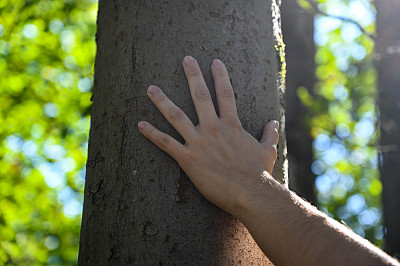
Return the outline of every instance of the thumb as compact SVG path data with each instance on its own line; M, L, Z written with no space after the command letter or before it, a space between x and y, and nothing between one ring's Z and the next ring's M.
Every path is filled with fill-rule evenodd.
M273 146L277 147L276 146L278 143L279 139L279 135L278 131L279 127L279 122L275 120L273 120L271 121L265 125L262 136L260 142L264 147Z

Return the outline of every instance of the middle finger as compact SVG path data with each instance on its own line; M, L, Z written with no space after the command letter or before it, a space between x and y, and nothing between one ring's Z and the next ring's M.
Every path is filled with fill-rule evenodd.
M183 63L185 72L187 77L192 98L196 109L197 115L199 119L200 124L203 122L214 121L218 118L208 89L204 79L201 71L197 62L194 58L190 56L186 56Z

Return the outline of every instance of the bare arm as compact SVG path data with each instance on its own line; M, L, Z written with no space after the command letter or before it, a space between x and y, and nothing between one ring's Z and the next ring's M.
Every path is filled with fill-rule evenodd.
M356 235L350 230L323 214L278 183L270 176L276 159L276 145L278 141L278 122L272 121L266 125L260 143L244 130L238 118L234 96L226 68L221 61L215 59L211 67L214 79L219 110L219 117L216 112L200 69L195 59L186 56L183 63L193 100L199 119L199 125L195 126L182 110L172 103L159 87L149 86L148 93L151 100L171 124L186 141L184 145L157 129L149 123L143 121L138 124L141 133L176 160L202 194L219 207L237 217L243 222L266 255L276 264L283 265L376 265L389 264L398 265L398 262L367 241Z
M266 255L277 265L400 265L397 261L343 225L332 219L309 204L274 180L269 174L265 172L265 178L261 185L256 189L247 198L243 199L242 208L236 215L243 222Z

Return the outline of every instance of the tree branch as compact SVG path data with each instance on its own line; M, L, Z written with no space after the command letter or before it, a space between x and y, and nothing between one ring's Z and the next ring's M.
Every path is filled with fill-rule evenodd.
M376 37L374 34L371 34L366 31L358 22L350 18L341 16L335 15L330 14L320 9L317 4L314 0L306 0L311 6L313 10L311 11L315 14L318 14L332 18L344 21L352 24L358 27L363 34L367 36L374 41L375 41Z

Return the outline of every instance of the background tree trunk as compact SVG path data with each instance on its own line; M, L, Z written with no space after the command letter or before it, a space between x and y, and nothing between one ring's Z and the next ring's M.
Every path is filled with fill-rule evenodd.
M296 0L287 0L282 2L282 28L286 50L287 66L286 93L286 99L287 105L286 112L287 144L288 148L289 170L289 187L299 195L315 205L317 204L314 193L314 188L315 176L311 170L311 165L313 161L313 156L311 130L309 127L308 117L309 113L307 108L301 103L297 93L298 87L305 87L311 95L316 81L314 74L315 72L315 47L313 35L314 33L314 17L312 13L301 8Z
M263 126L270 118L281 121L279 151L279 156L274 173L280 182L285 182L286 149L284 131L283 91L278 73L280 66L275 45L280 33L279 8L275 1L254 0L208 1L159 1L155 0L119 1L100 1L99 6L97 42L98 46L95 67L95 80L83 216L80 247L79 265L121 265L125 264L144 265L251 265L264 265L269 263L242 224L207 201L198 192L175 161L144 138L137 129L137 123L142 120L150 121L163 131L182 140L148 99L146 95L147 87L151 84L158 84L174 102L185 111L196 125L197 119L181 63L184 55L192 55L198 60L214 98L215 94L210 69L212 59L219 58L226 63L236 95L239 115L245 129L259 139Z
M384 227L386 230L384 247L385 251L400 258L400 200L399 194L400 188L400 85L400 21L398 18L398 10L400 10L400 1L381 1L375 1L377 12L377 36L376 43L377 59L376 63L378 74L379 107L380 113L380 148L381 162L380 169L383 188L382 194L383 208L383 217Z

